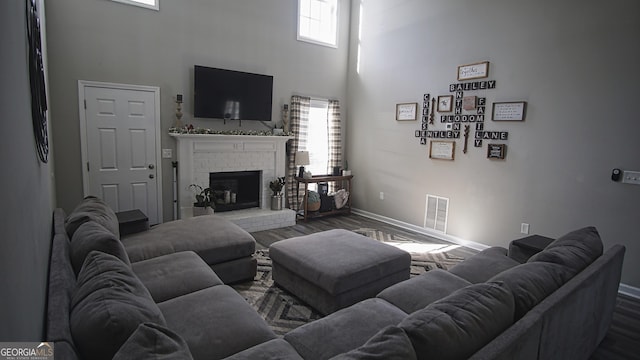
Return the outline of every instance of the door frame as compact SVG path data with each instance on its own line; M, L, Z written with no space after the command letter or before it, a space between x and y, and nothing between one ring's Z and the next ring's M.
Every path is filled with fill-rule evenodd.
M94 87L119 90L146 91L154 93L155 111L155 135L156 139L155 154L156 174L156 187L157 215L159 224L163 222L162 181L161 135L160 98L160 88L155 86L136 85L82 80L78 80L78 103L80 127L81 153L81 162L83 189L83 197L88 196L90 187L89 180L89 172L87 168L88 159L87 126L84 89L87 87Z

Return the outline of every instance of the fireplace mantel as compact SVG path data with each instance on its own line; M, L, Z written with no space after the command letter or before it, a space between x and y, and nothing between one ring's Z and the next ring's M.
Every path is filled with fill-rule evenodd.
M178 134L170 133L169 135L177 140L178 175L177 180L177 206L180 218L190 216L194 195L188 188L190 184L197 184L208 188L209 172L242 171L261 170L262 174L261 209L270 209L270 197L269 182L286 174L286 142L293 138L288 136L231 135L211 134Z

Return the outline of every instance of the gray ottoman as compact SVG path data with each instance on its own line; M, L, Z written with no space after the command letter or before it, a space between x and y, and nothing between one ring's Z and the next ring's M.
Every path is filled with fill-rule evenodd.
M378 292L394 284L409 278L411 258L409 253L391 246L347 230L337 229L280 241L273 244L270 248L273 270L272 274L274 282L325 315L368 298L375 297Z

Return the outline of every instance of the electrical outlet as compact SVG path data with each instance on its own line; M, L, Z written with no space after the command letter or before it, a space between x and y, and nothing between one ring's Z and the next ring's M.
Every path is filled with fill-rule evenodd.
M379 195L380 200L384 200L384 192L380 192Z
M167 158L172 158L172 149L162 149L162 157L166 159Z
M521 223L521 233L524 234L529 234L529 230L530 226L528 223Z

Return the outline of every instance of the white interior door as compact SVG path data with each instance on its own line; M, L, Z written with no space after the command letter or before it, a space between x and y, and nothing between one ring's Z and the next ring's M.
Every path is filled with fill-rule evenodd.
M81 127L84 127L84 148L86 152L83 156L86 166L84 170L85 195L94 195L101 198L116 211L139 209L148 216L150 224L156 224L161 221L160 172L158 131L159 125L159 88L112 84L100 84L81 82L79 86L82 105Z

